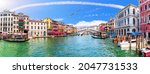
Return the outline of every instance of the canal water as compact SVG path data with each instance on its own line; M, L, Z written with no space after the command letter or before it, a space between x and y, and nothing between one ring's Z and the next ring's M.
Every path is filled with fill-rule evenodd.
M98 39L94 39L90 36L73 36L71 37L66 37L44 38L38 38L32 39L27 42L20 43L14 42L8 42L1 40L0 41L0 57L113 57L118 56L113 52L106 48L107 46L107 45L104 40Z

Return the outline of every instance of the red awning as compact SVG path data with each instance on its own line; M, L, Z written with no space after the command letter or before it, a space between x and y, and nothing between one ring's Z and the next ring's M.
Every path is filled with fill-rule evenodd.
M48 35L62 35L66 33L63 32L49 32Z

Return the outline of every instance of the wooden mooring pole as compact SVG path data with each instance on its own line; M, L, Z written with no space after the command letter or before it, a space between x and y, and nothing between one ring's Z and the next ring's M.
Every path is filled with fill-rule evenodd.
M131 55L131 36L130 34L128 38L129 40L129 49Z

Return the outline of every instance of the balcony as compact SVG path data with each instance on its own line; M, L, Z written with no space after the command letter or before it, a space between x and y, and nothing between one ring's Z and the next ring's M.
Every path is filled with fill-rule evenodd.
M19 25L24 25L26 23L24 22L18 22Z
M26 26L20 26L17 28L22 29L26 28L24 27Z

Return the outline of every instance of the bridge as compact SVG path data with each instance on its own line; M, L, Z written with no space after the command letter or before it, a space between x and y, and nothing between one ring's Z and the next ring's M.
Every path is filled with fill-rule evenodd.
M97 32L99 32L99 31L89 28L81 28L83 29L78 29L78 32L77 30L78 35L82 36L83 35L92 35Z

